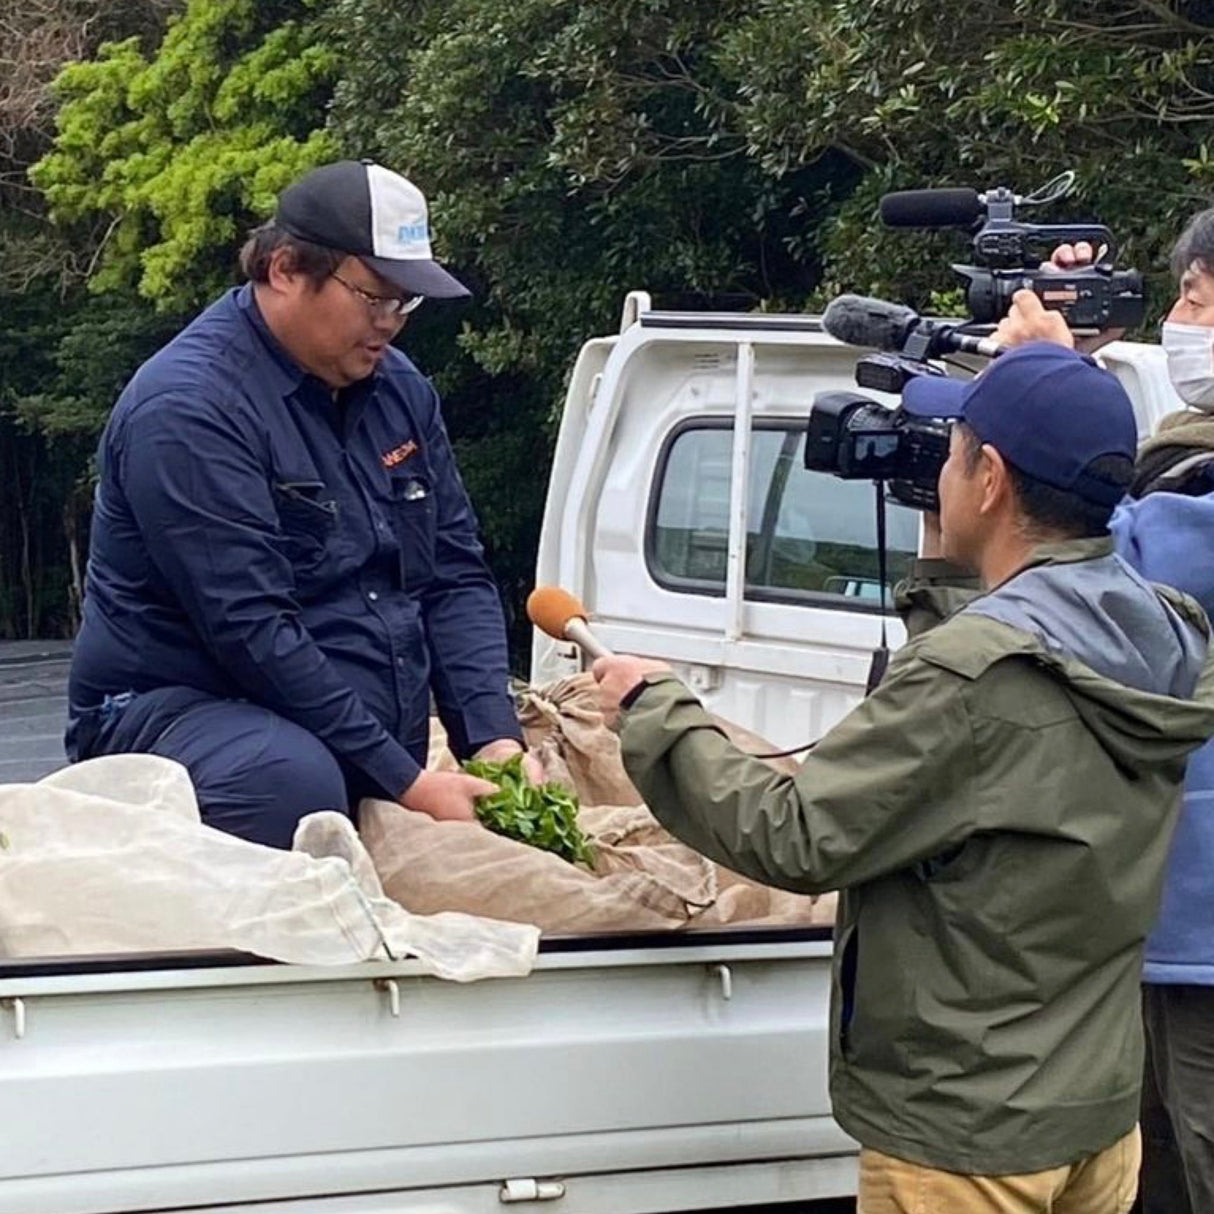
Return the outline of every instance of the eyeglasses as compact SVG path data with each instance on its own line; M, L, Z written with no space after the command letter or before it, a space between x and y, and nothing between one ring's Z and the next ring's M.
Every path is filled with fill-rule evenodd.
M382 296L371 293L358 286L347 281L335 272L330 275L353 294L361 298L367 305L376 318L402 319L421 305L425 299L424 295L394 296Z

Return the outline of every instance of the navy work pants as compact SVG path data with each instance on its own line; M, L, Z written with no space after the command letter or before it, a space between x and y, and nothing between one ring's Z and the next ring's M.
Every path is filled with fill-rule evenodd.
M390 797L360 773L343 766L319 738L267 709L244 701L218 699L191 688L169 687L116 699L78 724L72 748L80 759L120 753L150 753L175 760L186 767L194 785L203 821L208 825L251 841L283 849L290 848L296 825L303 816L322 809L352 814L362 796Z
M1141 1196L1143 1214L1203 1214L1214 1209L1214 986L1147 984L1143 986L1143 1008L1147 1048L1142 1110L1144 1149Z

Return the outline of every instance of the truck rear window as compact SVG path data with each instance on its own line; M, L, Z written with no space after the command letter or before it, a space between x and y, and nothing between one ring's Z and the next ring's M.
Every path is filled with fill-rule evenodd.
M879 610L880 597L874 491L868 482L846 482L803 467L804 427L768 421L757 423L751 437L746 562L747 597L835 605L856 609ZM651 575L665 587L691 593L724 595L726 580L733 429L730 418L703 418L685 421L670 434L660 455L658 476L647 519L647 561ZM891 503L887 507L889 557L888 574L891 586L906 573L917 549L918 521L915 511Z

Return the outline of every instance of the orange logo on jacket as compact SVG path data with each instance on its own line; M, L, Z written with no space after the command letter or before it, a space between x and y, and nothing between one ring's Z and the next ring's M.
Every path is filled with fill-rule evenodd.
M384 467L390 469L402 463L414 455L419 449L417 443L411 440L383 454L381 460Z

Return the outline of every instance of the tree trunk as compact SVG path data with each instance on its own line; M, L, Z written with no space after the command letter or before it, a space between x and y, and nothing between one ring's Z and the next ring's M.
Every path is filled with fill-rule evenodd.
M25 625L24 634L26 639L34 639L36 634L36 613L32 563L31 556L31 529L29 503L22 497L19 508L22 550L21 557L21 581L24 592L25 604Z
M22 480L21 460L18 455L14 460L13 469L14 494L17 510L20 537L19 582L24 596L25 612L24 628L19 620L14 620L14 634L32 640L33 626L33 602L31 556L31 528L29 514L29 504ZM31 493L33 478L31 474Z
M82 618L83 600L83 582L81 566L79 540L79 506L77 493L73 491L66 499L63 515L63 522L68 551L70 571L70 578L68 590L69 622L70 633L73 637L78 632Z

